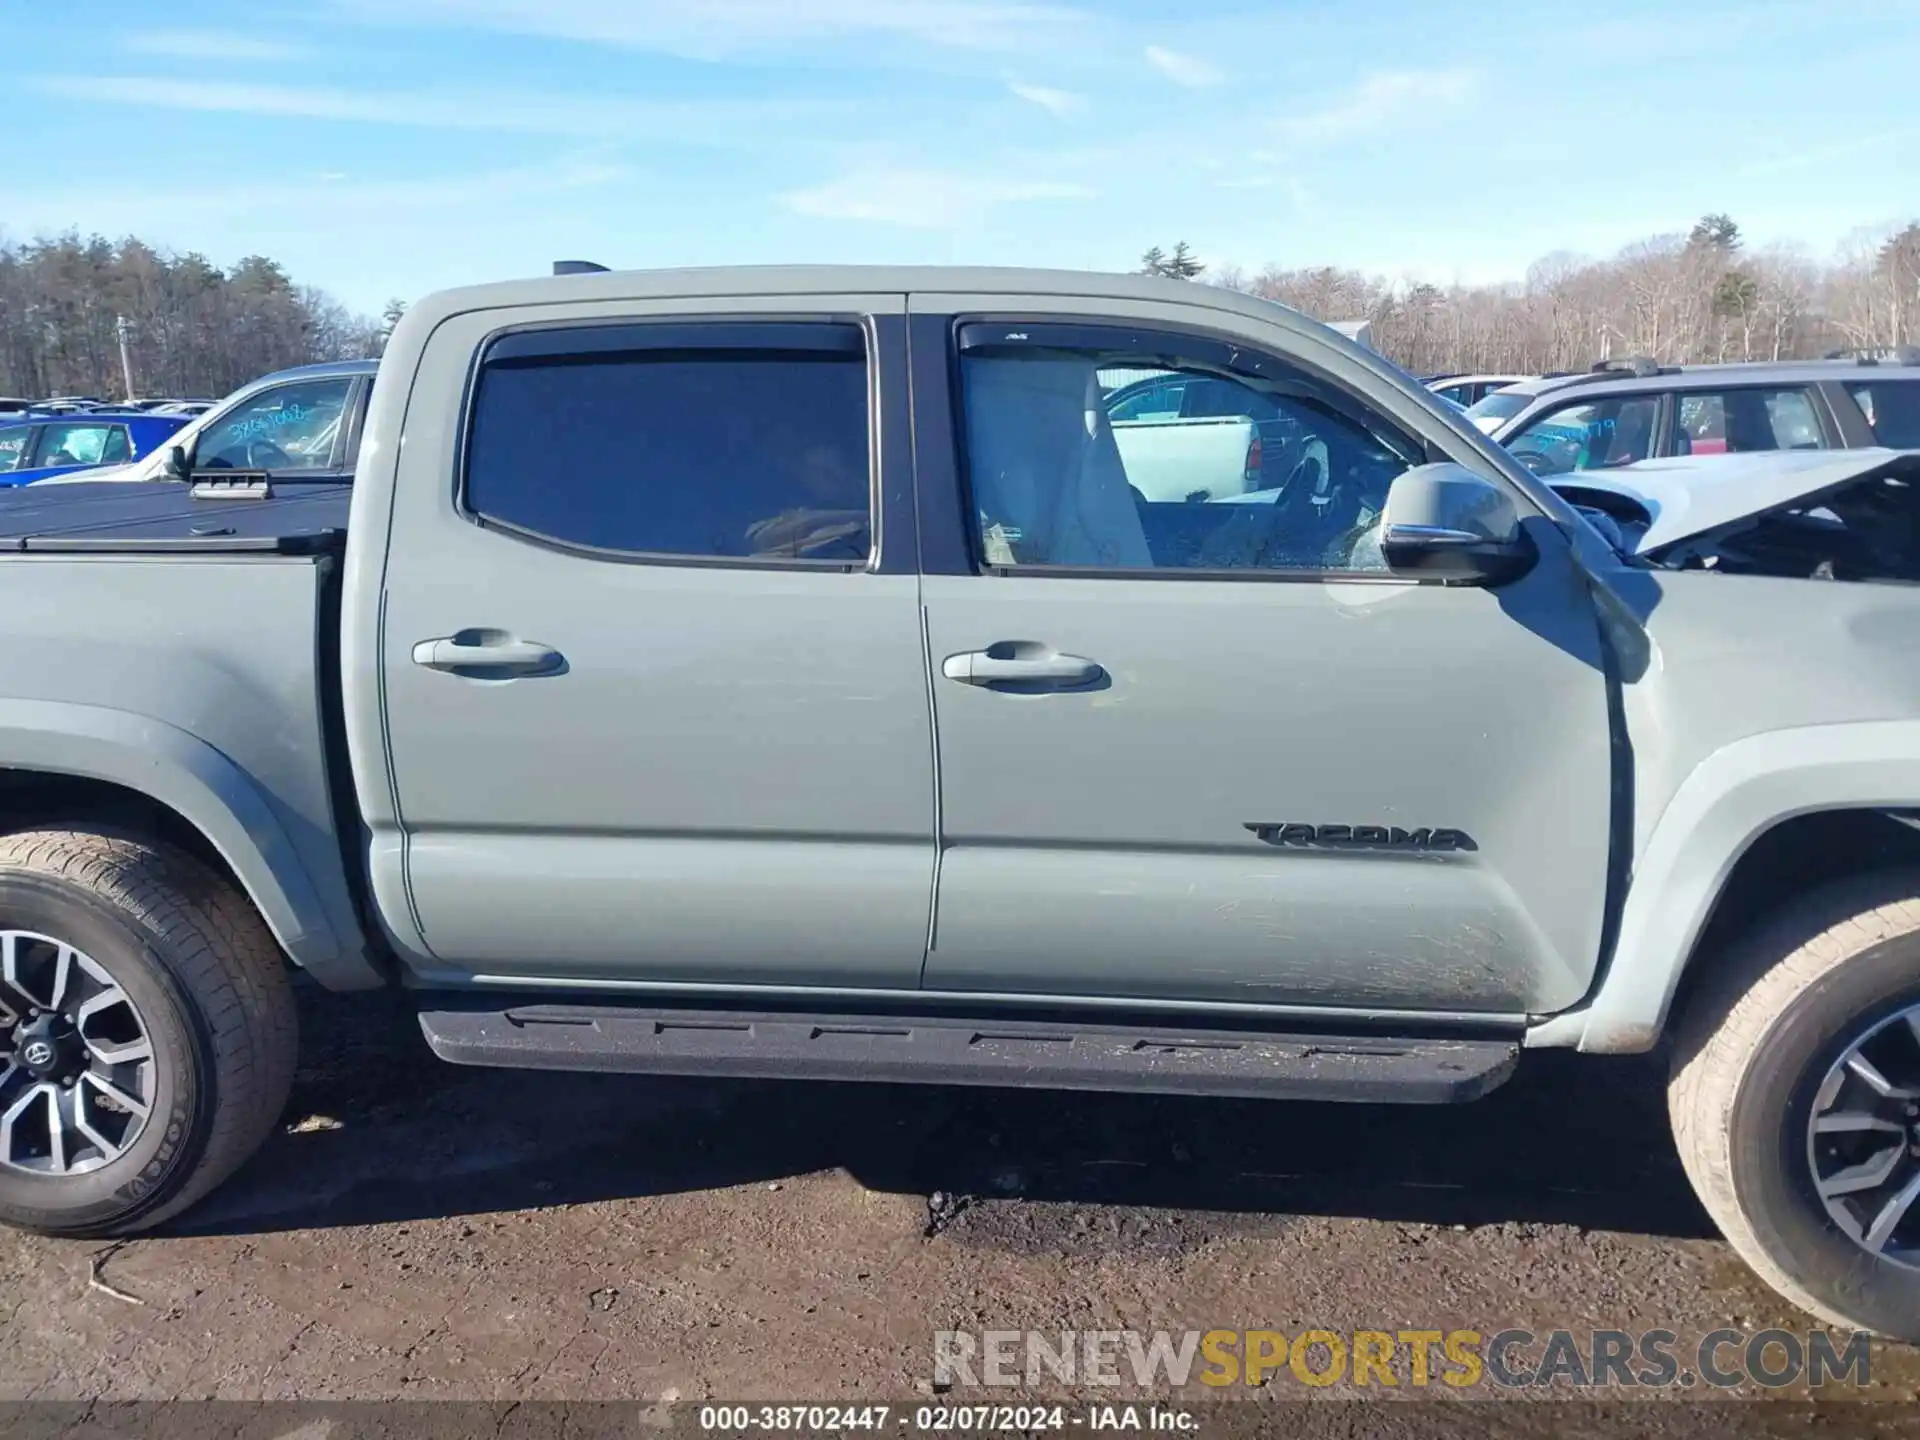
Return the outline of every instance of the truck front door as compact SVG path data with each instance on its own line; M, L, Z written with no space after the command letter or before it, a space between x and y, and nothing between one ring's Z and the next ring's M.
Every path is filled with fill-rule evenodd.
M913 296L913 353L925 603L936 706L943 854L926 986L938 990L1507 1015L1565 1007L1586 991L1599 951L1609 862L1611 771L1608 694L1595 615L1563 535L1546 519L1534 523L1541 557L1528 574L1495 590L1413 582L1385 571L1374 533L1392 479L1450 441L1471 465L1473 449L1423 413L1394 420L1331 365L1352 363L1276 328L1267 348L1180 327L1181 316L1050 318L1014 297ZM1160 501L1133 493L1106 409L1113 381L1154 370L1241 388L1274 453L1263 489L1223 499Z
M933 867L933 760L908 508L901 546L882 545L880 483L897 459L880 440L883 408L903 404L881 381L888 353L904 376L901 296L807 296L785 301L706 302L715 313L687 317L686 303L593 310L565 307L460 315L433 333L408 403L383 587L381 670L399 845L375 843L373 872L383 911L411 912L432 973L562 981L913 988L925 953Z

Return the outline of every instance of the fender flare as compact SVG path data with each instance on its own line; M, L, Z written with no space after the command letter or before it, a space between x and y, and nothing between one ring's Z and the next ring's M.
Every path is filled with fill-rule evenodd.
M1920 805L1920 721L1886 721L1814 726L1766 732L1734 742L1712 753L1687 775L1658 819L1639 854L1622 911L1613 957L1595 994L1583 1009L1543 1023L1530 1038L1534 1044L1576 1043L1582 1051L1616 1053L1648 1050L1658 1041L1679 982L1729 877L1755 840L1779 823L1804 814L1840 809L1905 809Z
M158 719L108 707L66 702L7 700L0 703L0 766L10 770L104 781L136 792L170 809L199 831L232 871L286 953L330 989L372 988L385 982L357 943L346 944L276 810L261 789L224 753L188 732Z

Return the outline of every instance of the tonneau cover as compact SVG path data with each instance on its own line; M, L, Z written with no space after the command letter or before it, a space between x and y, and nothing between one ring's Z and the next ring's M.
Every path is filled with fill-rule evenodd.
M186 483L163 481L138 483L69 484L53 487L27 486L0 491L0 555L10 552L48 553L105 552L252 552L303 554L334 550L343 545L352 486L345 482L278 482L265 497L196 494Z

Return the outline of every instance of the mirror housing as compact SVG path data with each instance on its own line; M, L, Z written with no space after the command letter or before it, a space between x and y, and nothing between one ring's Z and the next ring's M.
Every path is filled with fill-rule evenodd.
M1389 570L1409 577L1477 584L1499 584L1526 574L1537 558L1536 548L1521 526L1519 511L1511 495L1503 487L1456 463L1444 462L1418 466L1398 476L1389 488L1381 524L1381 549Z
M168 447L164 469L166 474L172 479L185 482L190 476L191 467L185 446L175 444Z

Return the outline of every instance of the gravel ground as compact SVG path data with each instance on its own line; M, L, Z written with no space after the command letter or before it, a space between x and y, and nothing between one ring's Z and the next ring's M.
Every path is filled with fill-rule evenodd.
M1732 1260L1690 1195L1666 1132L1657 1063L1529 1055L1516 1080L1479 1105L1438 1110L922 1088L713 1082L455 1069L435 1062L396 1001L303 994L304 1068L283 1131L233 1183L171 1230L114 1247L0 1233L0 1399L725 1399L925 1402L935 1330L1434 1329L1666 1328L1692 1338L1716 1328L1809 1327ZM1887 1346L1874 1354L1873 1398L1920 1399L1920 1354ZM1307 1394L1284 1375L1254 1396Z

